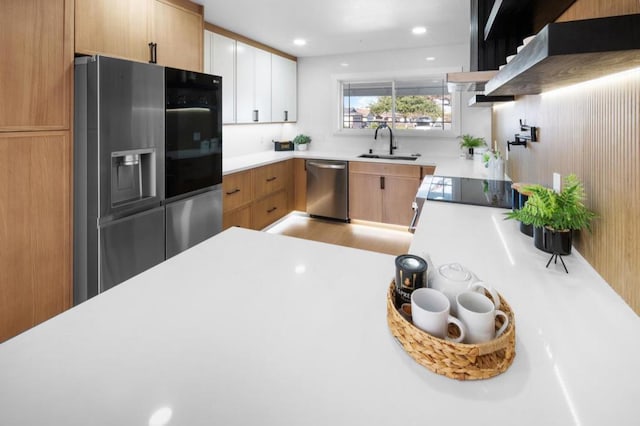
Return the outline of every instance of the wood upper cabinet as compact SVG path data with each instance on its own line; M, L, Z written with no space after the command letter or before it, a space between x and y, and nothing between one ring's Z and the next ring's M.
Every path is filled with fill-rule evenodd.
M3 49L0 61L0 131L45 130L58 130L70 128L73 55L73 0L3 0L0 15L0 45Z
M400 225L409 225L413 213L411 205L420 184L421 172L420 166L378 163L350 162L349 167L349 202L350 218Z
M148 0L137 1L129 0L75 0L76 29L75 34L75 52L94 55L99 54L146 62L150 60L148 20L150 5Z
M152 58L149 43L156 43L155 53L157 64L196 71L203 71L203 7L186 0L76 0L75 17L76 26L75 37L76 52L86 54L99 54L144 62L149 62Z
M165 66L203 72L203 36L204 26L202 6L196 5L187 1L180 1L154 0L152 4L150 39L156 45L157 63Z

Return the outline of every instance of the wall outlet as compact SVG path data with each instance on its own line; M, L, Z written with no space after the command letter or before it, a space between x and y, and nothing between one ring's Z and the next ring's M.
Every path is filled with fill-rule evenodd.
M562 184L561 181L561 175L558 173L553 172L553 190L560 193Z

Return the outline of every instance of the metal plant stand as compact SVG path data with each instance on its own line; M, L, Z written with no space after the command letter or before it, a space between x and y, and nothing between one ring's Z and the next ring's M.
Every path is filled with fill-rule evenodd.
M547 269L550 264L552 260L554 260L554 264L557 264L558 257L560 259L566 273L568 274L568 271L566 266L563 260L562 255L557 252L554 252L546 265L546 267Z

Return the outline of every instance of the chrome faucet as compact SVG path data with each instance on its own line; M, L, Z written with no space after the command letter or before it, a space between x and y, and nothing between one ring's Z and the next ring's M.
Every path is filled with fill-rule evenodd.
M390 155L393 155L393 150L397 147L394 147L393 142L393 136L392 129L385 123L383 123L375 129L374 138L375 141L377 138L378 130L385 128L387 128L389 131L390 136L389 141L389 151Z

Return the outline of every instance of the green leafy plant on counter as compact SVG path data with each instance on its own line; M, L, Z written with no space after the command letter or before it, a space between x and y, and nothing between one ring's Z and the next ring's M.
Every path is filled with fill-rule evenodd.
M293 143L297 145L301 145L308 144L311 142L311 137L308 136L303 134L299 134L293 139Z
M480 137L475 137L469 134L465 134L459 137L461 139L460 144L460 148L476 148L481 147L486 145L484 138Z
M589 210L584 204L585 197L584 186L574 173L565 177L563 189L558 193L551 189L538 185L530 185L522 188L530 194L527 201L521 209L506 213L507 219L515 219L520 221L524 224L542 228L543 227L558 231L587 229L591 232L591 222L596 217L595 213Z

